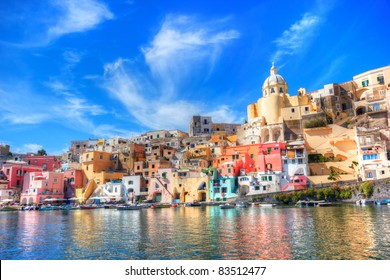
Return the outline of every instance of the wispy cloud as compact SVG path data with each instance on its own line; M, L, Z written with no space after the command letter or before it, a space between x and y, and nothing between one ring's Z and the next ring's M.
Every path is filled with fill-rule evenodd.
M290 26L290 28L284 31L281 36L274 41L276 48L275 53L271 56L271 60L276 63L281 61L282 57L296 54L302 51L306 45L308 45L315 34L317 28L321 22L321 18L317 15L305 13L301 19Z
M70 33L83 32L93 29L103 21L112 19L114 17L106 5L98 1L92 0L85 0L81 1L73 0L57 0L52 2L54 6L58 7L61 13L60 17L56 23L48 29L48 36L50 40Z
M115 18L107 5L98 0L48 0L49 5L32 5L36 10L27 14L22 12L9 16L8 23L12 25L14 30L22 34L23 41L17 42L0 41L2 45L10 47L23 48L31 48L44 47L61 37L73 33L82 33L94 29L105 21ZM75 59L75 57L67 57L71 59Z
M346 58L346 56L340 56L336 58L327 66L325 71L319 75L318 74L319 78L312 83L309 87L309 88L313 90L315 89L322 88L324 84L327 84L335 81L342 70L342 66Z
M226 43L241 36L238 31L224 28L214 22L200 22L193 17L168 15L164 21L149 46L142 48L146 64L152 72L138 72L139 62L120 58L113 62L105 65L104 70L104 88L110 93L112 97L120 101L137 122L145 127L153 129L176 128L187 130L190 117L196 114L204 114L215 113L215 117L221 121L236 121L234 110L225 105L217 106L210 110L204 101L190 101L189 97L196 94L203 80L218 61L219 51ZM195 88L194 92L189 88Z
M149 46L142 48L146 63L150 68L155 79L159 81L165 94L176 94L179 87L189 79L194 77L194 70L203 71L207 69L207 67L212 68L217 58L215 55L219 54L218 49L228 42L239 37L240 33L236 30L232 29L222 30L221 24L217 21L213 22L201 22L194 17L179 15L168 15L165 19L159 31L154 37Z
M15 125L38 125L49 122L64 125L76 130L82 131L88 133L93 133L96 129L97 125L94 124L93 118L100 115L104 115L109 113L100 105L94 104L84 98L78 97L60 82L53 82L51 85L54 91L68 93L66 94L54 95L40 94L36 92L27 85L23 84L16 86L6 86L0 83L0 95L5 98L2 101L4 106L0 113L0 123L7 123L8 126Z

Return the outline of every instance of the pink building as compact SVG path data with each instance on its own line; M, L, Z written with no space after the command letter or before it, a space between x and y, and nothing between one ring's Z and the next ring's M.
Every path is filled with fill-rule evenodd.
M21 204L34 204L43 203L47 199L64 199L64 173L46 172L32 172L25 175L25 177L22 194L21 195Z
M13 192L13 195L16 201L19 201L19 195L21 190L24 183L24 175L30 172L33 172L42 171L42 168L40 167L29 165L24 162L14 162L10 163L7 163L3 164L2 170L3 176L6 178L2 178L7 182L7 189Z
M25 156L23 160L29 164L31 165L43 167L42 168L43 171L54 171L60 168L61 167L61 163L59 159L57 157L53 156L41 156L32 155L28 156Z
M83 177L82 170L78 170L71 168L73 169L68 169L65 171L64 178L64 190L65 198L68 198L75 197L75 189L78 188L83 188Z
M281 142L271 142L273 143L255 144L248 145L227 147L224 155L220 156L213 161L213 166L217 168L220 176L238 176L243 173L274 171L283 171L282 154L286 154L286 145Z

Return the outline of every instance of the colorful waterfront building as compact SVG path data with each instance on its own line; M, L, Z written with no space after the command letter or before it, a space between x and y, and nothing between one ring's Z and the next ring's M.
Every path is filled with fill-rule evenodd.
M25 175L31 172L37 172L42 171L42 167L35 166L29 165L25 162L19 161L10 161L2 165L2 170L6 180L8 184L7 187L8 195L11 191L13 193L9 196L13 197L15 201L20 201L20 195L22 188L24 184Z
M115 180L122 180L122 177L128 175L126 171L119 171L115 170L114 165L114 159L111 153L100 151L90 151L82 154L82 161L83 183L83 189L76 189L76 197L85 200L87 200L90 196L100 184L104 184L110 181Z
M76 189L82 189L83 187L83 173L81 169L68 168L64 173L64 190L65 198L74 198L76 195Z
M370 180L376 180L390 177L390 161L388 158L388 153L386 147L386 139L384 135L379 128L372 128L356 127L355 131L356 131L357 146L358 156L358 161L359 165L357 171L363 181Z
M305 141L300 139L298 140L290 141L285 144L286 149L284 153L282 153L283 167L283 173L281 179L281 190L284 191L301 190L306 189L308 181L307 182L307 177L309 174L308 162L308 158L305 146Z
M32 155L28 155L23 158L24 162L25 161L30 165L43 167L42 168L43 171L53 171L57 170L62 167L61 166L61 161L55 156L48 156L50 155L42 156Z
M50 172L46 172L32 172L25 174L25 178L23 186L23 190L21 194L21 204L36 204L51 201L60 201L64 200L64 173Z
M122 181L122 182L125 187L126 192L127 194L128 200L133 202L146 200L148 195L148 187L143 177L139 175L134 175L130 176L123 176Z

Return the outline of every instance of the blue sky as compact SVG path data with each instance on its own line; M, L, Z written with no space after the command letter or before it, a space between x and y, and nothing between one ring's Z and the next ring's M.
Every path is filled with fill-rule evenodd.
M301 86L309 91L321 88L324 84L351 80L353 76L362 72L390 64L389 49L390 3L385 0L375 0L364 3L353 1L249 1L220 1L82 0L2 0L0 4L0 143L10 144L12 152L33 152L42 147L50 154L65 152L72 140L81 140L90 138L129 137L148 131L160 129L180 129L188 132L189 117L199 114L212 116L215 122L243 122L246 117L246 106L261 97L261 88L273 61L288 84L290 95L294 95Z

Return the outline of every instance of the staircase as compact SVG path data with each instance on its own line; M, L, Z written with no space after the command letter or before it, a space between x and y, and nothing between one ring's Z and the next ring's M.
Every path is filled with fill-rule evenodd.
M156 177L157 180L162 187L171 197L173 199L174 196L173 195L167 188L164 183L160 180L161 179Z
M86 200L90 197L95 190L97 186L97 185L94 179L93 179L89 181L86 187L85 191L83 195L83 199Z

